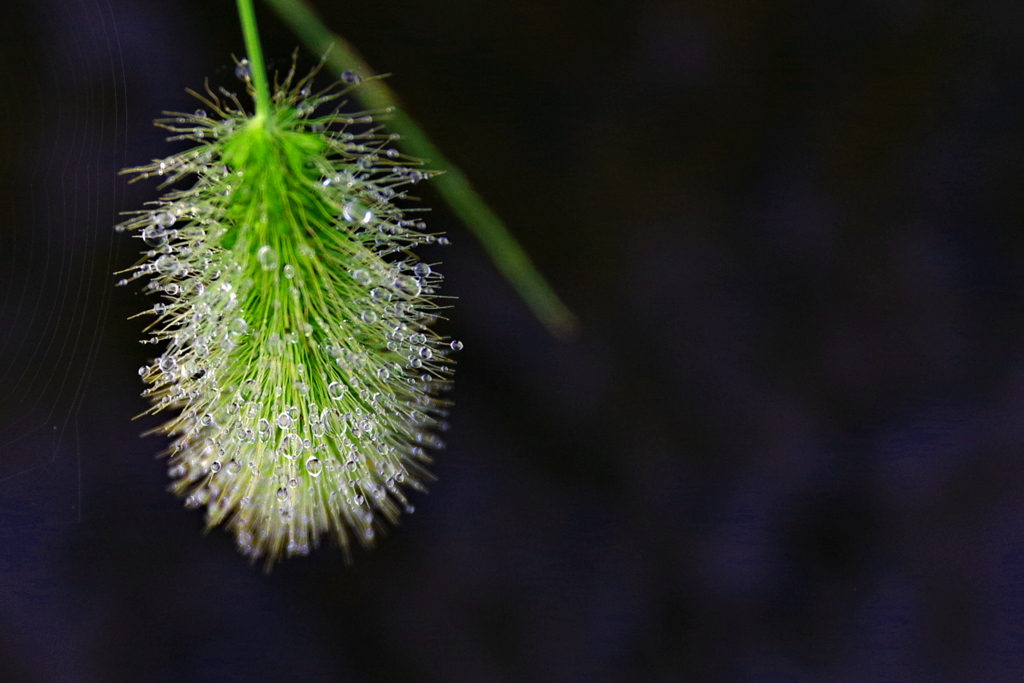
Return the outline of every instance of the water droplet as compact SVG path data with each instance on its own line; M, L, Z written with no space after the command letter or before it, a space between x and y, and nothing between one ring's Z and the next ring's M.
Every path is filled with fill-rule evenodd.
M357 283L365 286L370 284L372 280L370 274L364 269L358 269L353 272L353 278Z
M270 245L265 245L260 247L257 253L257 258L264 271L269 271L277 269L279 265L279 258L277 253Z
M154 264L155 269L162 274L166 274L175 269L177 262L172 256L166 254L159 257Z
M163 229L157 226L147 226L142 233L142 238L145 243L152 247L159 247L167 242L167 236Z
M176 221L174 215L168 212L162 212L155 215L153 219L155 225L161 229L173 226Z
M221 464L219 461L215 461L211 464L211 468L210 468L213 473L218 473L221 469Z
M230 324L230 331L235 335L243 335L247 330L248 325L244 319L239 317L233 320Z
M313 477L317 477L322 473L323 465L320 460L315 457L310 457L306 462L306 468L308 473Z
M461 351L464 347L463 342L457 340L453 340L450 344L451 349L455 351Z
M363 224L367 224L371 222L374 216L373 211L367 210L362 217L361 221Z
M236 475L241 471L242 465L238 460L233 458L228 462L227 469L228 474L232 475Z
M251 78L251 69L249 61L247 59L243 59L237 64L235 71L235 75L239 80L246 81Z
M295 270L293 266L289 264L286 264L283 269L284 276L288 279L293 279L295 276Z
M302 449L302 440L297 434L288 434L282 439L279 454L291 460L297 458Z
M410 296L416 296L420 295L422 291L422 287L418 280L414 278L406 276L401 276L396 278L394 283L397 290Z
M414 267L413 271L416 276L421 278L429 276L432 273L431 268L428 264L420 262Z
M433 356L433 352L428 346L424 346L419 349L419 355L425 360L430 360Z
M277 333L272 333L266 343L266 347L268 352L274 355L280 355L284 350L284 344Z
M361 318L364 322L368 324L373 324L377 322L378 318L377 313L371 309L367 309L362 312Z
M390 378L391 374L389 369L386 367L381 367L378 371L378 376L381 380L386 381Z
M291 416L287 412L283 412L276 418L276 423L279 427L283 429L287 429L291 426L293 421Z
M289 497L289 493L287 489L282 487L277 490L277 494L276 494L278 501L283 502L287 501Z
M345 385L339 382L331 382L328 387L328 393L331 398L335 400L340 400L348 388Z

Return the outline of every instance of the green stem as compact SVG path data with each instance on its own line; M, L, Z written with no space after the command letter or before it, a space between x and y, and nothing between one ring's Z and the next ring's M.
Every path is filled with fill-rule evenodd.
M363 105L371 109L394 108L388 126L402 136L401 144L409 154L429 161L431 168L443 172L432 183L458 217L481 243L499 269L515 288L533 312L552 333L563 338L573 337L578 327L577 319L550 287L502 221L473 188L463 173L443 156L413 119L402 109L394 92L379 78L364 83L353 91ZM345 39L329 31L305 0L266 0L312 52L326 56L328 66L337 73L351 70L367 77L374 73L358 53Z
M271 98L267 74L266 70L256 22L253 0L237 0L240 21L242 26L250 69L252 82L256 93L256 114L258 118L267 118L271 111Z

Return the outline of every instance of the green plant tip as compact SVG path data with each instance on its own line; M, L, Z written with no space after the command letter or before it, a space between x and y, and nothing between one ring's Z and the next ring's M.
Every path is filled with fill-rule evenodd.
M339 105L353 85L341 82L314 94L311 75L293 84L295 68L274 91L269 114L250 115L232 93L197 95L206 109L157 121L193 147L168 158L125 171L139 178L162 177L168 192L147 210L132 213L117 229L132 231L148 248L121 284L148 277L147 289L162 299L146 312L155 316L147 343L167 343L164 352L140 370L153 411L173 411L174 416L157 430L173 437L168 453L172 489L191 507L205 507L208 526L224 525L232 531L242 552L270 566L283 555L307 554L325 534L333 535L347 554L353 539L370 546L385 524L412 508L405 493L429 480L426 449L444 446L435 433L446 428L447 403L440 394L451 386L452 353L462 346L429 330L442 311L437 292L441 278L432 265L418 260L411 250L419 245L446 241L396 205L412 185L430 175L393 148L394 139L377 122L383 112L343 113ZM238 71L254 95L244 61Z

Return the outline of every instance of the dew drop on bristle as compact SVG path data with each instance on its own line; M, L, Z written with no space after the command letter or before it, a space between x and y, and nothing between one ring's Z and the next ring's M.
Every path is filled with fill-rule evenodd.
M265 245L260 247L257 253L257 259L264 271L271 271L277 269L279 264L278 255L274 249L268 245Z
M174 225L176 221L175 216L168 212L162 212L155 215L153 219L154 225L158 228L163 229L168 228Z
M142 239L148 246L155 247L163 246L167 241L166 233L163 228L157 225L152 225L146 227L142 232Z
M319 459L315 457L310 457L306 462L306 470L313 478L319 477L323 469L323 465Z

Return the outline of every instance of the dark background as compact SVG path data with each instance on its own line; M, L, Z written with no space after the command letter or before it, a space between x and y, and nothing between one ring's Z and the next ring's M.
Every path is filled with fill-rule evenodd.
M163 110L195 109L183 89L210 81L237 89L230 56L244 51L230 0L5 0L0 25L0 680L22 682L363 681L370 682L781 682L1021 681L1024 671L1024 3L992 0L723 0L315 1L330 26L354 42L443 149L496 208L580 318L583 333L571 344L548 337L435 194L425 191L433 228L447 231L454 244L427 257L443 260L447 293L460 297L443 332L463 340L448 449L437 454L432 489L373 552L358 552L351 567L333 546L281 564L267 577L168 493L161 438L137 436L158 421L131 418L145 408L136 368L154 353L138 343L143 322L126 318L148 305L136 288L114 288L114 272L135 262L138 243L111 230L118 214L156 197L155 182L128 186L115 171L171 152L151 122ZM266 52L281 69L298 41L261 7Z

